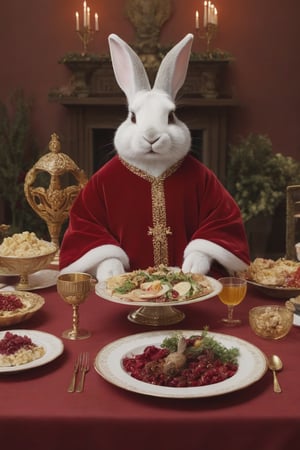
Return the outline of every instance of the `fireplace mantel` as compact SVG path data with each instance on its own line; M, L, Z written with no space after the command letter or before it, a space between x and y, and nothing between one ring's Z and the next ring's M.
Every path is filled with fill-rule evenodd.
M94 171L94 146L93 142L94 130L115 130L127 116L127 105L125 96L116 84L110 62L105 62L99 67L85 80L87 92L83 95L75 91L70 95L59 95L57 99L69 112L69 126L68 133L65 139L64 148L71 158L90 176ZM214 171L221 181L225 181L225 170L226 152L228 144L227 139L228 122L231 110L237 105L236 101L221 89L215 98L205 98L201 92L201 69L199 64L190 64L185 85L179 93L176 103L177 108L176 113L178 117L186 123L193 136L193 131L202 131L201 161Z

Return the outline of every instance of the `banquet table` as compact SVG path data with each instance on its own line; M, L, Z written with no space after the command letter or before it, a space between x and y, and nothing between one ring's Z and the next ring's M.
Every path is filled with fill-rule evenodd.
M298 448L300 440L300 363L299 355L300 327L295 325L286 337L278 341L266 340L255 335L248 325L248 312L251 307L263 304L282 304L283 300L265 296L250 285L245 299L236 309L234 314L242 319L242 325L234 328L226 328L219 319L226 313L226 307L215 297L204 301L177 307L185 313L185 318L179 324L160 327L147 326L131 322L127 317L133 307L108 301L92 292L80 309L80 325L90 331L91 335L88 339L75 341L62 338L64 349L63 353L48 364L28 370L0 374L0 425L1 447L13 450L41 448L45 450L117 450L124 448L132 450L179 450L244 449L282 450ZM161 330L202 330L207 325L211 332L227 334L240 338L254 345L267 355L277 353L285 363L283 369L278 375L282 390L280 394L273 393L272 374L268 369L259 380L242 389L220 395L203 398L164 398L144 395L121 388L107 381L97 373L93 365L94 358L104 346L120 338L138 333ZM70 327L72 322L71 306L62 301L54 286L34 291L45 299L45 305L32 318L9 329L39 330L60 337L63 330ZM70 382L75 358L81 350L89 352L92 364L86 376L84 391L80 393L68 393L67 388Z

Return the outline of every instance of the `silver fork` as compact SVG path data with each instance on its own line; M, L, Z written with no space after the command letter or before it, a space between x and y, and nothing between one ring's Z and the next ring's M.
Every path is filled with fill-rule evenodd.
M73 372L71 381L67 391L71 393L72 393L75 391L76 379L78 371L82 361L83 355L81 352L77 357L74 364Z
M89 371L89 355L86 351L82 356L81 362L79 367L79 371L81 374L80 380L79 384L76 389L76 392L82 392L83 390L85 378L86 373Z

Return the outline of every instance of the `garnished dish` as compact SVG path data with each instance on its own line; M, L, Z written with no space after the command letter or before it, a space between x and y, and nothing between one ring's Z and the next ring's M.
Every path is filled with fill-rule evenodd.
M14 291L2 291L0 294L0 327L6 327L20 322L28 319L45 304L44 299L39 295L28 292Z
M52 361L62 354L64 347L62 341L55 336L45 332L33 330L19 329L14 329L0 332L0 373L12 373L26 370L38 367L46 364Z
M99 351L95 359L95 370L107 381L123 389L141 394L159 397L178 398L189 398L210 397L236 391L252 384L260 379L267 370L266 358L262 351L253 345L241 339L228 335L200 330L165 330L136 334L119 339L107 345Z
M287 298L300 292L300 262L280 258L276 260L261 258L256 258L245 272L239 274L240 277L246 278L249 283L253 285L266 294L272 296L280 298Z
M200 334L192 335L186 338L181 334L177 333L164 339L159 347L154 345L147 346L141 354L125 356L122 362L124 369L133 377L144 382L162 386L177 387L191 387L208 385L220 382L233 376L238 371L238 360L239 352L238 348L232 348L228 349L205 331Z
M11 366L17 366L31 362L42 357L45 353L45 349L41 346L39 346L33 342L32 342L31 338L26 335L23 336L7 331L4 336L0 341L0 367Z
M144 270L136 270L132 272L109 278L106 282L106 288L108 293L112 296L135 302L156 302L160 303L190 300L204 296L212 292L213 289L208 278L200 274L184 273L180 270L177 270L161 265L157 267L150 267Z
M46 241L37 237L34 232L25 231L21 233L16 233L11 236L5 238L0 246L0 273L3 275L19 275L20 277L17 287L18 290L30 290L31 286L30 287L28 276L42 269L51 263L57 251L57 247L54 243ZM2 268L6 269L3 272Z
M172 268L162 265L142 270L138 270L107 279L98 283L95 288L96 294L102 298L120 304L141 307L127 315L128 319L132 322L145 325L156 326L170 325L180 322L185 317L185 313L174 307L197 302L201 302L209 299L217 295L222 290L222 285L214 278L198 274L184 273L178 268Z
M11 236L5 237L0 247L0 256L6 256L23 257L21 258L30 257L34 257L49 254L56 250L56 246L52 243L38 238L34 232L25 231L21 233L16 233Z

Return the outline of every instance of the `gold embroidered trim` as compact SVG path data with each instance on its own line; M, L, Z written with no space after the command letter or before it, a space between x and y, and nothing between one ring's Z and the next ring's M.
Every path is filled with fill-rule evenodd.
M165 197L164 190L164 180L169 176L175 172L182 163L182 159L168 169L161 175L157 177L152 176L141 170L127 163L127 162L120 158L121 161L130 171L151 183L151 192L152 214L153 225L148 227L148 231L147 234L152 237L154 265L164 264L169 266L168 255L168 241L167 236L172 234L171 228L167 225Z

